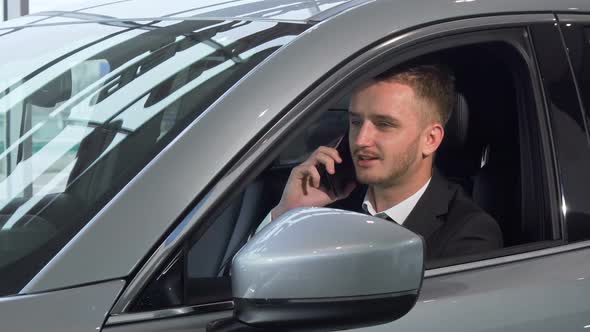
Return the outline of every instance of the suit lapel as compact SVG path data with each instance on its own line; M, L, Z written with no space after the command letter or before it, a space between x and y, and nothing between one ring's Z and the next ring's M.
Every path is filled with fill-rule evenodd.
M448 210L449 201L452 197L454 191L446 180L434 169L432 178L426 190L413 209L404 223L403 226L427 239L441 226L443 222L439 217L447 214Z

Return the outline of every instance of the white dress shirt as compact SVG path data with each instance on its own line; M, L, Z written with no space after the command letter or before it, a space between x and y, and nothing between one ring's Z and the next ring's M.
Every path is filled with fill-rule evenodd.
M431 180L431 177L417 192L396 205L384 211L377 213L371 203L369 197L369 190L366 194L362 206L363 210L373 216L379 217L384 219L388 216L392 220L401 225L406 219L424 193ZM270 211L254 232L257 233L272 221L271 214Z
M379 217L385 219L389 218L399 224L402 225L417 203L424 193L429 184L431 180L430 178L417 192L412 195L396 205L388 209L378 213L376 211L371 203L369 190L367 190L362 206L363 210L373 216Z

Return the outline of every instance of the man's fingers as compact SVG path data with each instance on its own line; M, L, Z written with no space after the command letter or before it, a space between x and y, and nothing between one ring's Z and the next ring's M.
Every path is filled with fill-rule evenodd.
M304 195L308 195L308 186L319 188L320 182L320 176L319 172L315 166L310 164L301 164L293 169L295 178L301 181L302 188Z
M315 157L317 162L323 164L330 175L335 173L335 160L330 156L320 152Z
M308 195L308 189L309 183L308 185L309 180L309 176L308 175L304 175L304 178L303 176L301 184L302 188L302 191L304 195Z
M342 163L342 159L338 151L334 148L322 146L321 146L315 151L315 155L324 154L330 157L338 163Z
M315 166L311 165L308 168L308 175L310 179L310 183L313 187L318 188L319 188L320 184L320 179L321 177L318 170Z
M291 176L294 176L295 179L302 179L306 177L307 177L309 167L313 165L309 163L303 163L297 166L292 169Z

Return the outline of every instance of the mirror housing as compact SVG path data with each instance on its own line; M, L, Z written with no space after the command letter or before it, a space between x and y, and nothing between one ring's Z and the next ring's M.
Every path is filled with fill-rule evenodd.
M416 304L424 273L424 248L422 238L408 230L392 222L379 218L352 212L325 208L303 208L292 210L272 222L253 237L234 257L231 270L234 302L234 318L245 325L257 328L284 329L317 329L324 330L374 325L393 321L405 315Z

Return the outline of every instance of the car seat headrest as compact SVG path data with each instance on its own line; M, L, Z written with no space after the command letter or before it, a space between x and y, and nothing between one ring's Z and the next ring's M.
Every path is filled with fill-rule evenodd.
M469 123L469 110L467 101L461 93L457 93L456 96L455 106L445 127L445 135L444 139L446 145L455 149L459 149L463 147L467 139Z
M481 149L474 143L469 130L471 117L468 103L466 97L461 93L456 93L456 99L455 106L451 115L445 127L445 133L443 141L436 154L435 165L442 173L448 177L462 177L472 175L479 169L481 161Z

